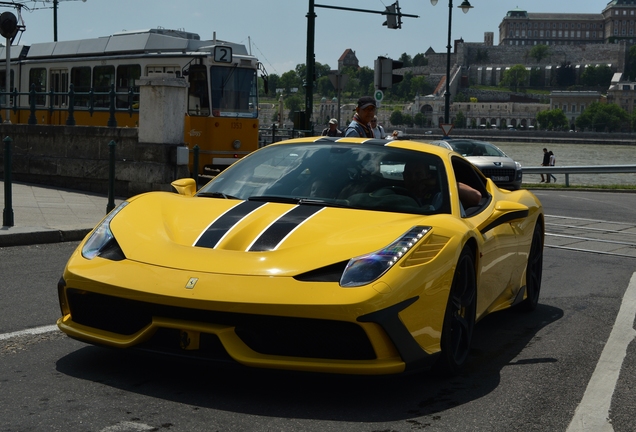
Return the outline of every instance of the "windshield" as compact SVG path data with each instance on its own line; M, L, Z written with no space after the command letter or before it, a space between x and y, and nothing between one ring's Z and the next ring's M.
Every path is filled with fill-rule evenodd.
M499 148L487 142L477 141L450 141L449 143L453 150L465 157L474 156L504 157L508 157Z
M227 117L236 117L257 118L257 75L255 70L235 67L219 66L211 66L210 71L212 94L212 108L214 116Z
M251 154L220 173L215 179L200 190L196 195L217 198L332 206L360 209L421 214L450 213L450 208L447 178L443 163L439 157L427 153L379 146L336 143L332 142L290 144L269 146Z

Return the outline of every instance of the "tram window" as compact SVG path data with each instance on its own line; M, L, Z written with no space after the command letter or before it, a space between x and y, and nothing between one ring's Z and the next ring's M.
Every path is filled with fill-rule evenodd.
M91 69L87 65L82 67L75 67L71 68L71 82L74 86L75 98L75 106L79 106L88 107L90 98L88 94L91 88Z
M93 87L95 94L95 107L109 107L110 105L109 93L111 89L111 85L115 85L115 71L114 66L97 66L93 68Z
M6 69L0 71L0 91L4 92L6 91L5 87L6 83ZM14 87L14 72L12 69L10 72L10 79L9 90L13 89ZM6 97L7 96L3 95L0 98L0 104L5 105L7 105L6 101ZM12 104L13 102L12 98L10 98L10 102L8 103Z
M189 70L188 107L188 113L192 115L210 116L210 109L208 91L208 84L206 67L203 65L192 65Z
M181 66L165 66L147 66L146 71L146 76L151 76L161 74L167 74L179 77L180 76Z
M138 107L139 101L139 87L137 83L141 75L141 66L137 64L138 65L121 65L117 67L116 93L122 93L117 95L117 108L129 108L128 93L129 89L132 89L133 93L133 99L132 101L133 107Z
M35 85L35 91L45 93L47 89L47 85L46 81L47 73L45 68L34 68L29 71L29 92L31 89L32 85ZM36 105L42 106L46 104L46 94L36 95Z
M244 117L257 118L257 111L255 108L257 105L257 86L256 71L251 69L211 66L211 76L212 98L213 112L215 116L240 117Z

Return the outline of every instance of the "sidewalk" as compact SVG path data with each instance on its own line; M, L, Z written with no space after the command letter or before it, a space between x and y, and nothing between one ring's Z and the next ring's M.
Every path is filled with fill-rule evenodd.
M71 241L79 241L91 230L96 226L107 213L108 197L100 195L65 189L60 189L38 185L12 182L11 190L13 217L13 226L1 226L0 231L0 247ZM5 210L4 182L0 180L0 215L3 225L5 220L4 214ZM123 200L115 199L115 207Z

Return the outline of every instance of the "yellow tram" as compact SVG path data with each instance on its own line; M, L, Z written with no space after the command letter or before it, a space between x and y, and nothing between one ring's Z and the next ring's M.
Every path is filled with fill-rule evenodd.
M203 40L195 33L161 28L117 33L107 37L10 46L10 90L8 99L5 91L6 69L6 47L0 48L0 105L2 117L9 110L11 123L29 123L32 108L30 91L35 90L35 119L37 124L65 125L69 116L69 89L74 88L73 116L76 125L108 126L111 118L110 93L114 89L116 96L114 117L118 127L137 127L139 119L139 89L137 81L142 76L154 77L159 75L185 78L188 83L187 111L184 115L184 143L192 150L196 144L200 150L199 163L201 167L223 168L239 158L258 148L258 71L265 72L257 58L249 54L244 45L220 40Z

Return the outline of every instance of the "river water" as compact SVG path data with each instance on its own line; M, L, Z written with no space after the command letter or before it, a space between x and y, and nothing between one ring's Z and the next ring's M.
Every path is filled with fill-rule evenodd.
M554 153L556 158L556 165L569 166L596 165L636 165L636 145L577 144L551 144L508 142L494 142L494 144L523 166L533 167L540 166L543 158L543 148L545 147ZM569 174L569 185L636 185L636 173L621 173L617 174ZM524 174L523 183L538 183L540 179L540 174ZM564 184L565 174L555 174L558 183Z

